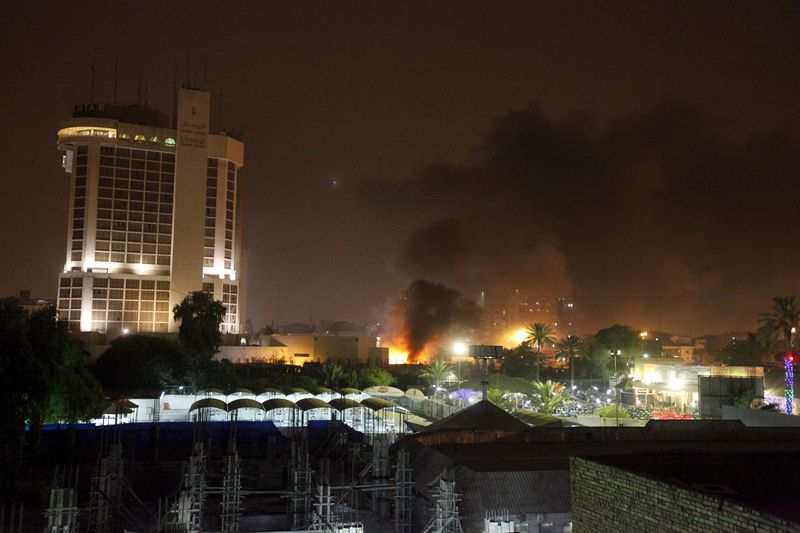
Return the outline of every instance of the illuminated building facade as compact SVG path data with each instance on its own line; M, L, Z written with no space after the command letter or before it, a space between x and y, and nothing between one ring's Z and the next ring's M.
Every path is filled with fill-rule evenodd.
M70 190L66 261L63 273L59 276L58 313L75 330L104 332L113 337L126 332L167 332L175 329L171 309L192 291L206 290L227 307L222 332L238 333L243 322L240 284L241 230L237 210L244 145L226 134L209 134L210 94L181 88L177 102L177 128L170 128L167 116L136 106L88 105L75 107L73 118L62 123L58 132L58 145L63 154L62 166L70 178Z

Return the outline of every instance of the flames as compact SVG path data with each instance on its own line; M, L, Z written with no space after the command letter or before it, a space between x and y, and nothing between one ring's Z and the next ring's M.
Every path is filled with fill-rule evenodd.
M388 341L380 343L389 349L389 364L392 365L418 364L427 362L431 359L428 344L420 352L413 354L405 345L401 338Z
M408 357L409 355L407 351L403 351L398 349L389 348L389 365L401 365L408 364Z

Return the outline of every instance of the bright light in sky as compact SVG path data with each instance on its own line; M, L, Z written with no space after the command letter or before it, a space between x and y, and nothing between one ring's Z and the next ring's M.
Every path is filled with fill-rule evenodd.
M528 333L526 329L522 328L521 327L514 335L514 341L519 344L523 343L528 337Z
M462 341L455 341L452 347L452 351L453 355L459 356L463 356L467 355L468 351L468 347L466 343Z

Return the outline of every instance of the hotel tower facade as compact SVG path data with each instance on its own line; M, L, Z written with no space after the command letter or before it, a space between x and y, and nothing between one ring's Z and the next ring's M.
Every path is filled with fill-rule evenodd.
M209 133L210 94L183 88L178 93L176 129L170 128L167 116L140 107L93 104L75 107L73 118L62 123L58 132L58 146L63 153L62 164L70 180L70 189L66 263L59 277L58 312L73 330L103 332L112 337L129 332L164 332L176 330L171 309L192 291L208 291L227 307L221 331L238 334L244 321L239 277L241 253L241 226L237 208L240 191L240 174L243 164L244 144L228 135Z

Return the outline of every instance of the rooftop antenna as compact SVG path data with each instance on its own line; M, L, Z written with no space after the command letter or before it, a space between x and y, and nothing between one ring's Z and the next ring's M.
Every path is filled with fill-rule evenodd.
M208 59L208 58L207 54L204 55L203 72L203 85L201 89L206 90L208 86L207 81Z
M145 82L144 87L144 107L147 108L148 106L148 84L149 83Z
M115 56L114 65L113 89L113 104L116 105L117 101L117 94L118 72L118 56Z
M141 106L142 92L142 75L140 72L138 75L137 100L137 105Z
M174 65L174 83L173 98L172 121L172 127L177 129L177 102L178 80L178 65L177 60Z
M224 79L224 75L220 80L220 91L218 107L218 131L222 131L223 127L222 126L223 111Z
M91 81L90 102L94 104L95 94L95 73L96 51L96 43L93 49L93 53L91 65Z

